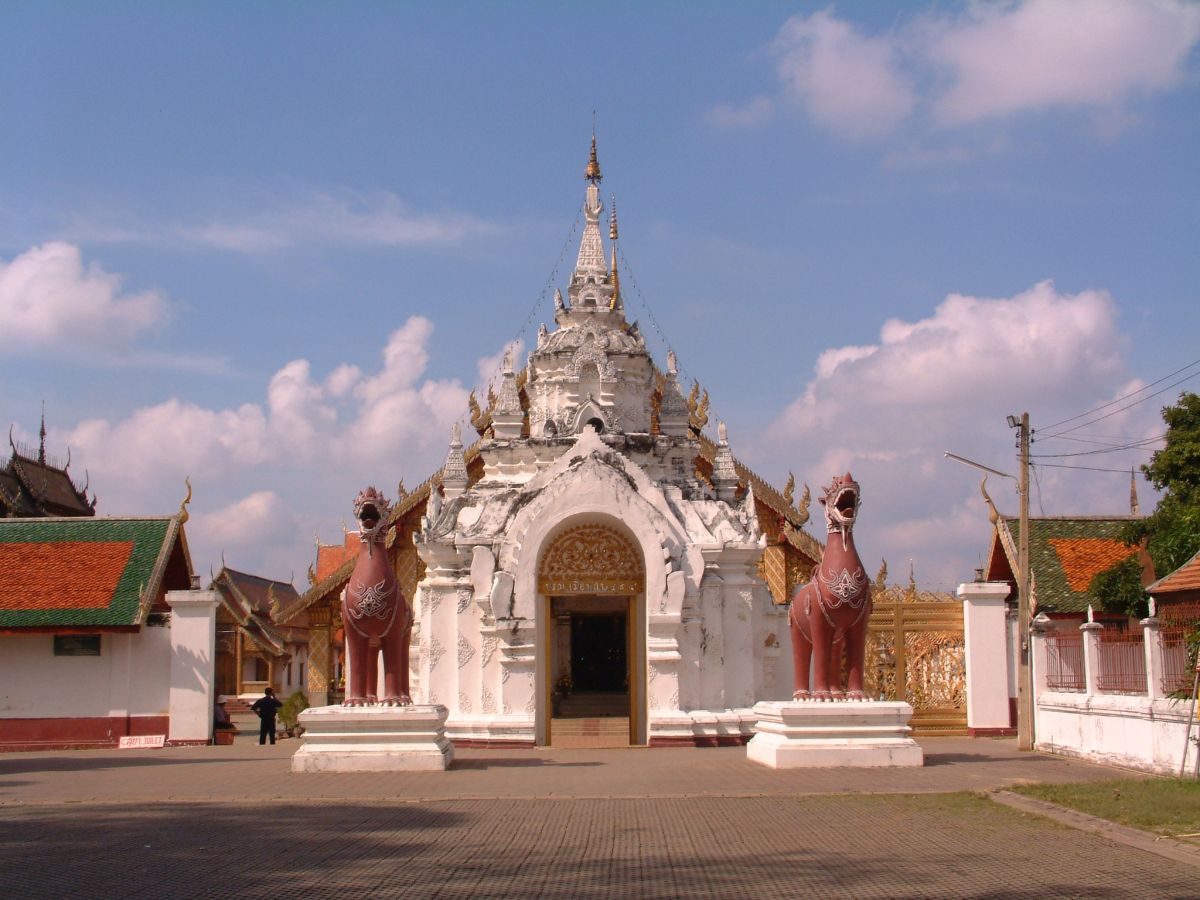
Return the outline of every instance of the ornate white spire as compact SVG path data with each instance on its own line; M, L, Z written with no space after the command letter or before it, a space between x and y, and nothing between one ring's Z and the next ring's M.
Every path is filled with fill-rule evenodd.
M589 161L585 174L588 185L584 204L585 226L577 259L573 281L586 280L587 276L607 278L608 270L605 260L599 223L603 207L599 192L599 183L602 178L596 154L596 139L593 133Z
M447 500L460 496L467 489L468 479L459 424L456 422L453 427L450 447L442 470L442 490Z
M736 494L738 483L738 477L733 457L728 442L725 423L721 421L718 425L718 444L713 465L712 481L719 499L729 502L733 500Z

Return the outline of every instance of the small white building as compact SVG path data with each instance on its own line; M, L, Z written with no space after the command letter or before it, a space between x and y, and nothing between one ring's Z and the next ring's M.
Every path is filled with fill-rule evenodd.
M172 743L204 743L212 735L213 625L217 595L192 589L192 569L183 529L186 513L180 515L154 518L54 517L0 520L0 750L116 746L122 737L160 735Z

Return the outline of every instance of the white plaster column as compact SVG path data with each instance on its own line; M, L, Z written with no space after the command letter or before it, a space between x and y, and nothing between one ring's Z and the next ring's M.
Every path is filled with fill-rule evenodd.
M170 632L171 642L169 721L169 741L205 742L211 740L214 708L215 621L220 595L216 591L167 591L166 600L172 611Z
M1083 635L1083 647L1085 678L1085 691L1088 696L1099 694L1100 658L1100 635L1103 627L1100 623L1086 622L1079 627Z
M1159 618L1152 616L1142 620L1145 658L1146 688L1146 695L1150 700L1161 699L1164 695L1162 684L1163 661L1160 624Z
M1009 592L1009 584L1002 582L975 582L958 585L957 596L963 603L967 690L967 725L973 731L1011 728L1008 683L1009 685L1006 625L1006 598Z
M1048 690L1047 674L1048 670L1048 658L1047 635L1053 628L1050 620L1045 614L1041 614L1032 620L1030 629L1031 641L1031 658L1034 700Z

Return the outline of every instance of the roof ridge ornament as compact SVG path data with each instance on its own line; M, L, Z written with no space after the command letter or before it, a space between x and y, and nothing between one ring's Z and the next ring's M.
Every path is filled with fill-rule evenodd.
M180 505L178 516L180 526L184 524L189 520L189 514L186 508L192 499L192 487L190 481L190 476L185 476L185 484L187 488L187 494ZM224 566L224 559L222 555L222 562Z

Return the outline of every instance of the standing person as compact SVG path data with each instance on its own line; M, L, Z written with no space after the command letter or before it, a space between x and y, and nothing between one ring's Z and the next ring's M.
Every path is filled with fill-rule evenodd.
M267 687L263 697L254 702L251 708L260 718L260 732L259 745L265 744L268 736L272 745L276 744L276 713L283 704L277 700L271 687Z

